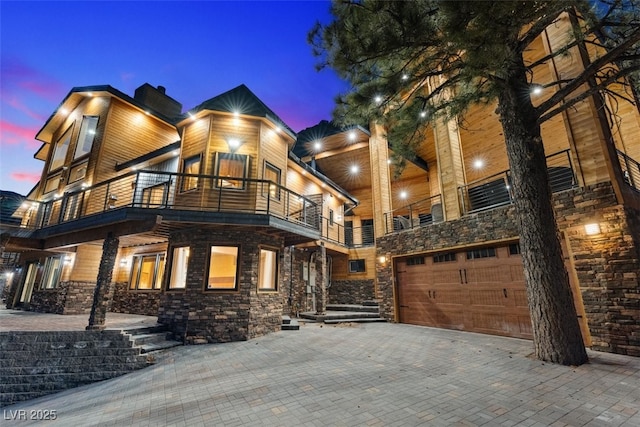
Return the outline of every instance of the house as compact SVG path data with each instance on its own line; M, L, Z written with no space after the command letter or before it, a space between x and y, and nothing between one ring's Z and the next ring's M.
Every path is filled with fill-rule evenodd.
M21 253L20 266L6 306L64 314L90 313L89 327L100 328L108 311L155 315L185 342L197 337L216 342L250 339L279 329L282 314L325 311L327 303L353 304L376 299L382 316L391 321L531 339L532 335L504 141L494 105L478 106L456 120L434 119L426 139L401 171L381 127L374 123L342 129L326 121L296 133L243 84L204 102L183 114L181 104L167 95L164 88L144 84L131 97L109 86L73 88L36 136L44 143L35 156L45 162L40 183L17 212L22 222L21 234L3 229L3 250ZM588 98L543 124L542 131L555 210L567 267L585 344L595 349L639 356L640 348L640 117L637 105L604 95ZM541 84L585 65L566 56L537 65L533 79ZM531 59L542 57L562 30L552 26L530 48Z

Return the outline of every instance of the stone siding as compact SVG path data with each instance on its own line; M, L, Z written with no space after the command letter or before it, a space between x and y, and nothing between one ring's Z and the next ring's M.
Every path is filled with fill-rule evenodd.
M111 312L134 314L153 316L157 316L158 312L161 294L160 290L129 290L129 282L121 282L113 284L115 288L111 308Z
M572 254L591 335L593 348L598 350L640 356L640 286L638 282L640 275L640 213L619 205L609 182L565 191L554 195L554 204L559 230L564 233ZM459 219L382 237L377 240L377 255L402 256L424 252L518 238L514 207L510 205L463 217ZM377 264L377 274L381 313L386 319L395 320L392 263ZM583 225L594 222L600 224L601 232L598 236L586 236Z
M42 289L34 289L28 309L32 311L59 314L89 314L91 309L91 305L93 298L93 294L95 287L95 283L85 282L60 282L56 288L44 290Z
M282 266L280 264L279 291L274 293L257 292L259 257L259 245L280 246L282 255L282 242L277 240L272 236L261 235L251 230L234 230L224 229L203 231L196 229L176 232L170 236L169 245L171 251L172 245L190 245L190 251L186 288L182 290L168 291L162 293L158 315L158 321L169 326L176 337L187 342L200 342L204 340L211 343L245 340L279 330L285 297L282 290ZM236 291L217 291L205 290L205 277L207 273L209 261L209 248L211 244L226 245L240 244L238 288Z
M365 279L363 280L332 280L331 286L329 289L329 304L361 304L365 301L375 300L375 284L373 279Z

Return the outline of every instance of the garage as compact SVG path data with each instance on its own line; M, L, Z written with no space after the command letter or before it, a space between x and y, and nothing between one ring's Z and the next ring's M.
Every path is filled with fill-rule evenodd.
M522 261L518 243L506 245L476 248L420 255L397 259L395 265L399 321L403 323L500 335L521 338L532 339L532 327L527 303Z

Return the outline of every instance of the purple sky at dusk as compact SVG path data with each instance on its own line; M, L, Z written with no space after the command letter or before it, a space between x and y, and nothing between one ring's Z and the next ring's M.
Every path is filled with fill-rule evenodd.
M331 117L335 96L348 88L331 70L315 71L315 60L305 39L316 20L325 23L330 21L329 1L94 1L42 2L1 0L0 5L0 188L26 195L40 178L43 163L32 158L41 143L33 137L73 87L108 84L131 96L136 88L144 83L166 86L167 94L183 104L183 112L208 99L244 83L294 130L299 131Z

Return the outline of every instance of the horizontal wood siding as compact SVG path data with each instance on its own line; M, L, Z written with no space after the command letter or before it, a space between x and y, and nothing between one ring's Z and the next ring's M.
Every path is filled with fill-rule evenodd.
M102 254L102 248L101 244L84 244L78 246L76 252L72 271L69 277L69 281L82 282L89 282L96 283L98 272Z
M350 249L348 256L332 256L332 280L347 280L351 279L355 280L364 279L374 279L376 275L376 257L375 248L371 247L364 248ZM348 260L365 259L365 272L359 273L348 273Z

